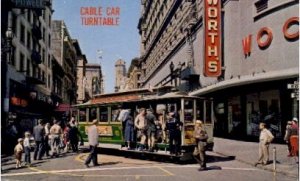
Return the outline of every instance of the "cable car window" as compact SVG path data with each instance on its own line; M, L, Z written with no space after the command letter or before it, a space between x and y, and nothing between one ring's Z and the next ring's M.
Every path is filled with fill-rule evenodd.
M118 118L120 114L121 110L118 106L114 106L113 108L112 106L112 120L110 121L114 122L118 122L121 120L118 120Z
M193 101L191 100L185 100L184 103L184 121L188 123L192 123L193 121Z
M86 122L86 108L82 108L80 109L79 110L79 122Z
M91 122L95 119L97 119L97 108L96 107L92 107L91 109L90 107L89 116L89 122Z
M196 119L198 120L202 120L203 122L204 118L204 113L203 115L204 112L203 107L204 101L203 100L199 100L198 102L197 100L196 111Z
M206 124L211 124L212 122L212 111L211 113L212 109L211 111L212 103L212 101L205 101L206 103L206 121L205 119Z
M100 110L100 122L108 122L108 108L106 107L101 107Z

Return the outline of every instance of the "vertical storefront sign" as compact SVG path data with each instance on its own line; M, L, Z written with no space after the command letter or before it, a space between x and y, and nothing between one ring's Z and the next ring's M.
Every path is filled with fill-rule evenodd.
M205 43L204 64L204 75L208 77L217 77L221 75L221 30L220 32L221 24L221 0L205 0L205 24L204 28L205 28L204 34L205 38Z

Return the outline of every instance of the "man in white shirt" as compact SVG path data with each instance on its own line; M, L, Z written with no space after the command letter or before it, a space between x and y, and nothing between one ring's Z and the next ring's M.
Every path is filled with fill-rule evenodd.
M85 164L88 168L89 167L89 163L92 161L94 166L98 166L99 165L97 159L97 153L98 139L99 135L98 133L97 126L98 120L96 119L94 120L93 120L92 124L93 125L88 128L88 139L90 147L90 153L85 162Z
M261 131L260 133L259 142L259 157L258 162L255 163L255 166L257 166L257 164L261 164L265 165L268 164L269 158L269 146L272 141L273 141L274 137L271 132L267 129L265 123L260 123L259 127Z

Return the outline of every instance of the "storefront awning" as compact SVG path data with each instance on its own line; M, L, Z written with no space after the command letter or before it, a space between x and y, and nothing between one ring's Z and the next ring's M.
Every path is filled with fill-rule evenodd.
M286 69L285 70L273 71L264 73L260 73L252 75L248 75L232 78L234 79L227 80L220 82L216 83L216 84L201 88L197 90L190 93L189 94L189 95L194 96L199 96L203 95L217 91L228 88L245 85L249 84L265 82L279 80L299 77L299 70L297 66L296 68Z
M71 110L71 105L67 104L59 104L57 108L54 110L57 112L67 112Z

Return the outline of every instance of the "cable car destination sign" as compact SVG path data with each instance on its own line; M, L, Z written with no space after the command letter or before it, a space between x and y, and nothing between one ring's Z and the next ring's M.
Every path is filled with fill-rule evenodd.
M221 75L221 30L220 32L221 24L221 0L205 0L205 10L204 15L205 19L204 34L205 43L204 47L205 51L204 56L204 75L210 77L217 77Z

